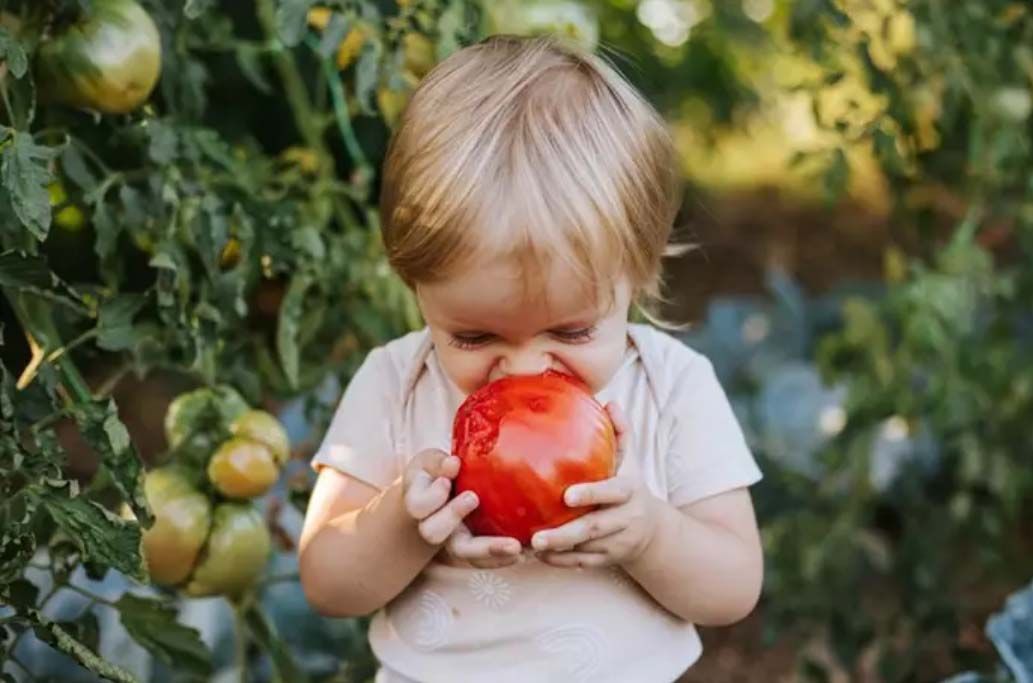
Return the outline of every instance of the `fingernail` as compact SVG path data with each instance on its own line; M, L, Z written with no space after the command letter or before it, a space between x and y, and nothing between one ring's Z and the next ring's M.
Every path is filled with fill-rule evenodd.
M577 491L569 488L565 495L565 501L568 506L576 506L579 502L580 498Z
M547 540L545 537L539 535L532 538L532 544L533 548L540 551L545 549L548 545Z
M471 492L466 492L464 495L464 503L473 504L477 502L477 497L475 493Z

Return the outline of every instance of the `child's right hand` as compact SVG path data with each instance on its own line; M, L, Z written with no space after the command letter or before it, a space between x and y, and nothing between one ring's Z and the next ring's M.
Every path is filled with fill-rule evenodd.
M449 500L453 480L458 474L461 462L459 458L435 449L420 451L409 463L403 477L404 503L407 513L418 522L418 529L422 538L431 545L445 544L450 554L479 568L495 568L513 564L521 558L521 543L515 538L496 536L473 536L462 520L479 504L476 494L469 491Z

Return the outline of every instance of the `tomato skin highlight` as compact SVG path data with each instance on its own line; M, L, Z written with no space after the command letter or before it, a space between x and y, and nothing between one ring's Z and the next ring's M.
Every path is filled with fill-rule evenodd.
M274 485L279 475L279 468L272 452L266 445L246 438L235 437L225 441L211 457L206 468L208 479L218 492L230 499L247 499L256 497L265 493Z
M508 377L492 382L468 397L457 412L453 426L452 452L463 461L453 486L455 496L471 489L479 496L479 506L464 521L475 535L511 536L529 547L531 536L539 530L559 526L593 510L591 506L571 508L563 500L565 489L574 484L599 481L615 476L617 437L608 414L577 378L549 370L541 375Z
M155 517L155 524L142 532L142 549L151 579L155 584L174 585L186 579L193 570L196 561L207 540L211 524L211 505L207 497L194 486L188 473L182 468L174 466L166 466L147 472L144 485L145 495Z
M272 547L270 535L262 513L250 503L226 502L215 507L212 514L212 527L201 557L183 591L187 595L197 597L224 595L232 599L238 597L248 589L263 571Z
M159 79L161 68L161 39L156 25L148 13L135 0L93 0L91 14L42 41L36 59L36 80L45 99L71 106L113 114L124 114L135 110L147 100Z

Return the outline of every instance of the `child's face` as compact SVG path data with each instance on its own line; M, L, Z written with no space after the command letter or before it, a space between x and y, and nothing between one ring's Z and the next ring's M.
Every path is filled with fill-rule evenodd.
M578 376L595 392L604 387L618 368L627 346L627 320L632 288L624 278L615 287L611 296L588 297L568 268L551 268L544 287L526 288L512 265L497 262L475 268L441 282L416 287L421 308L428 324L439 360L451 379L464 394L469 394L490 381L509 375L537 374L547 369L554 369Z

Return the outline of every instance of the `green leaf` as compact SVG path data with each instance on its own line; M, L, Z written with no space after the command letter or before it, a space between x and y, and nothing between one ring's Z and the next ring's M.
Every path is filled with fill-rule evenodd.
M146 302L146 297L140 294L130 293L119 295L112 299L105 301L100 308L98 326L98 346L109 351L116 351L134 348L138 340L132 324L133 317L137 314Z
M275 91L263 71L262 54L255 46L248 44L241 44L235 52L237 64L245 78L261 92L265 94L271 94Z
M35 490L40 503L59 527L78 545L84 560L113 568L132 578L145 581L147 577L140 550L141 540L141 530L139 525L120 518L97 503L78 497L69 497L61 488L47 487Z
M5 63L10 72L15 78L19 79L23 77L27 71L28 63L27 56L24 49L20 43L12 37L8 31L0 26L0 62Z
M322 237L318 229L313 226L306 226L293 231L290 236L291 245L300 253L306 255L314 262L322 262L326 256L326 248Z
M202 640L198 631L177 622L177 612L174 604L156 599L126 593L116 603L123 626L132 638L161 661L185 673L207 676L212 673L212 654Z
M215 6L215 0L187 0L184 5L183 12L184 16L192 20L197 19L210 9Z
M82 304L80 295L49 269L42 258L17 251L10 250L5 252L0 252L0 286L19 292L28 292L52 302L59 303L77 312L89 314L89 310Z
M311 278L307 274L299 273L292 280L282 301L277 330L277 348L283 370L291 387L297 389L299 374L300 353L298 343L298 339L305 295L312 282Z
M123 222L132 226L140 226L145 224L148 219L147 210L143 195L137 190L129 185L122 185L119 191L119 200L121 201L123 209Z
M436 46L436 56L439 61L443 60L461 47L464 35L467 31L464 2L460 0L451 0L447 8L441 15L438 21L438 33L439 37Z
M63 149L61 155L61 166L65 175L82 190L87 193L95 189L98 181L89 168L77 144L70 139Z
M159 120L150 120L147 127L149 140L148 153L151 160L157 164L164 165L172 162L176 158L178 140L176 132L173 127Z
M329 23L323 32L319 45L319 53L325 58L330 58L336 55L339 46L345 37L350 27L348 17L336 11L332 16Z
M120 236L124 226L122 221L115 220L110 209L102 196L95 203L92 218L92 223L95 233L94 252L99 259L102 279L110 286L114 286L120 276L120 270L116 254Z
M832 202L841 198L847 186L850 175L850 168L843 149L836 149L831 162L825 170L823 179L827 202Z
M877 159L881 162L884 169L893 175L902 175L905 171L905 164L898 150L896 137L880 128L875 130L873 134L874 149L876 154Z
M252 602L245 613L245 621L252 635L264 651L268 653L273 667L273 682L278 683L305 683L310 679L302 669L298 667L291 654L289 649L276 632L274 627L263 612L257 602Z
M8 529L0 539L0 584L8 583L22 575L26 567L33 557L37 547L37 542L35 537L31 532L17 529Z
M0 431L6 431L12 434L15 430L14 421L14 408L13 399L16 390L14 382L4 363L0 361ZM2 326L0 326L0 333L2 333ZM2 341L2 334L0 334L0 341Z
M87 669L108 680L118 683L139 683L132 674L116 664L107 662L94 651L80 641L61 625L42 614L38 609L27 609L19 612L31 622L36 636L56 649L70 656Z
M293 47L299 44L304 36L306 29L307 11L315 4L315 0L282 0L276 14L277 31L282 41L289 47Z
M19 578L6 585L0 585L0 597L3 598L2 602L14 608L21 613L31 609L36 605L39 594L39 589L36 585L24 578Z
M18 290L43 290L52 288L55 283L56 277L46 265L43 258L12 250L0 253L0 285Z
M206 197L202 203L202 210L192 225L196 236L197 247L210 277L215 277L219 271L219 261L221 252L229 237L229 221L223 204L217 199L213 197Z
M0 156L0 178L10 197L13 208L22 225L40 242L47 237L51 220L51 210L47 185L53 180L47 165L59 152L54 148L36 145L31 135L11 130L12 138L9 144L3 146Z
M105 402L75 405L73 413L84 438L101 458L100 467L109 474L112 482L132 509L141 525L149 528L152 518L142 490L143 469L142 461L131 441L128 431L118 416L117 407L113 399L109 399Z
M210 160L223 166L228 171L238 173L239 169L228 144L214 131L206 129L193 131L193 136L189 136L192 143L197 149Z

